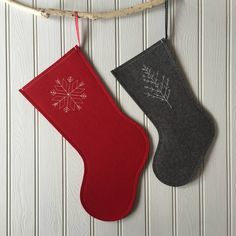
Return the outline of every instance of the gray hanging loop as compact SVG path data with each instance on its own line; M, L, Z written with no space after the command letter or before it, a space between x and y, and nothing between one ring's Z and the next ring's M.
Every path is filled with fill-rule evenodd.
M168 0L166 0L165 3L165 38L168 39Z

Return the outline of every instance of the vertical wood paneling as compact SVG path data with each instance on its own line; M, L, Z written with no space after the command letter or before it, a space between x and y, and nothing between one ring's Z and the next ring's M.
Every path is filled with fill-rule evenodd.
M172 236L177 236L177 226L178 228L177 222L178 224L177 219L178 215L177 214L177 196L176 192L177 188L176 187L172 187ZM170 15L170 25L169 23L170 29L170 35L169 37L170 43L170 51L171 49L174 56L174 49L172 48L174 43L175 27L175 17L174 19L175 13L175 7L176 9L175 1L173 0L174 1L169 1Z
M229 149L230 161L230 191L231 189L230 196L230 205L231 209L230 216L231 216L230 220L230 232L229 236L235 236L236 234L236 177L236 122L236 98L235 100L236 82L235 80L236 76L236 44L235 46L236 38L236 2L232 0L228 1L230 7L229 12L229 31L230 29L229 36L229 51L230 55L229 60L230 58L229 83L229 88L228 93L229 91L230 107L229 121L230 127L229 125L230 137L229 135L230 141Z
M33 236L39 236L39 113L34 107L34 148L35 146L34 154L35 152L34 161L34 208L35 206L34 213L34 229L35 235ZM37 17L33 15L33 44L34 64L34 77L37 76L38 72L38 60L37 55L38 57L37 50ZM33 6L37 6L37 0L33 0Z
M175 33L173 36L173 50L176 55L176 59L179 63L183 72L196 97L198 96L198 0L194 0L190 1L182 0L184 1L175 1L174 14L174 29ZM186 236L190 235L193 236L198 236L200 232L199 229L199 179L196 178L195 180L188 184L182 187L176 188L177 202L176 201L177 231L177 235Z
M34 232L34 113L33 109L20 94L18 90L33 77L34 73L33 58L33 48L28 46L33 44L33 17L17 10L12 8L10 12L10 74L8 79L10 79L10 99L9 103L10 108L9 115L11 124L8 133L10 140L10 177L7 181L10 181L10 198L11 204L10 213L11 227L8 232L13 236L26 235L31 236ZM25 1L26 3L31 4L31 1ZM19 41L21 45L19 46Z
M83 49L89 57L109 90L125 112L142 125L146 125L152 142L152 148L147 168L142 177L136 205L131 215L119 222L104 222L91 218L83 208L80 202L80 190L84 168L82 160L79 155L43 117L39 115L17 90L46 68L77 43L73 19L52 17L48 19L33 16L13 8L9 8L0 2L0 141L0 235L23 236L55 235L74 236L128 236L132 235L143 236L186 236L219 236L236 236L236 162L234 156L236 156L236 102L235 97L236 83L233 79L236 75L235 65L236 61L236 3L232 0L223 1L183 0L174 0L171 9L171 39L175 53L195 94L215 118L217 125L217 134L215 143L204 164L204 171L202 176L185 186L174 189L161 183L155 176L152 169L153 156L159 141L157 130L110 73L111 69L136 55L144 49L164 37L164 6L159 6L145 13L114 20L89 22L85 20L80 20L80 28ZM64 0L22 0L26 3L46 7L100 11L130 6L142 0L115 0L109 2L105 0L70 1Z
M226 1L217 1L209 0L207 1L203 1L203 15L202 60L202 100L204 104L214 116L217 124L217 132L215 145L207 162L205 162L204 175L204 203L205 207L204 212L204 235L227 235L227 185L226 161L227 157L226 142L226 116L226 108L227 104L226 97L226 29Z
M7 110L6 103L7 99L6 95L6 84L7 86L6 80L7 76L6 67L7 60L6 55L6 29L7 25L5 20L6 18L6 8L4 3L0 2L0 42L1 40L0 49L0 62L1 60L0 67L0 92L1 96L0 103L0 131L1 129L0 136L0 194L0 235L6 235L7 223L6 213L7 209L7 152Z
M41 114L39 117L39 181L39 235L43 236L46 235L62 235L63 228L62 215L63 210L62 191L62 137ZM61 56L61 34L60 19L51 17L50 19L38 18L37 24L38 56L38 67L39 73L44 70ZM55 1L38 0L38 5L49 7L53 7L60 8L60 4L59 0Z
M70 236L78 235L85 236L90 236L90 217L83 207L80 201L80 189L82 182L84 171L84 165L82 159L77 151L67 142L66 149L66 161L67 170L66 168L67 178L67 235ZM75 29L74 19L66 18L65 21L65 50L67 51L71 49L75 45L78 43L76 36ZM87 20L80 20L80 32L82 47L85 52L89 51L88 50L88 44L87 40L88 36L88 27ZM80 9L86 11L87 9L87 1L79 1L75 3L65 1L64 9Z
M6 234L9 235L11 234L11 148L10 133L10 129L11 125L10 118L11 113L10 112L10 82L10 7L6 5L6 12L5 10L6 18L5 16L6 26L6 32L5 30L6 36L5 38L6 42L6 122L6 128L7 132L6 137L6 148L7 152L6 157L6 183L7 187L6 191L7 195L6 197L7 199L6 208L7 206L6 217L7 226L6 230Z
M105 21L96 21L92 22L91 33L91 52L90 59L96 70L100 76L101 81L103 81L109 91L112 95L115 100L116 94L116 81L110 72L116 65L116 57L115 44L116 40L115 29L115 19ZM107 235L111 235L116 236L117 234L117 222L103 222L95 219L94 226L94 235L99 236ZM114 1L100 0L101 1L92 0L92 6L91 11L101 11L105 10L114 9L115 7Z
M227 136L226 138L227 142L226 146L227 150L227 235L231 236L232 220L232 198L231 194L232 190L232 167L231 169L232 163L231 149L232 141L232 137L231 129L233 129L233 126L231 121L232 115L231 116L232 111L231 90L231 83L232 85L231 76L231 50L232 46L231 41L231 2L232 1L228 0L226 2L226 20L227 24L226 29L226 45L227 43L226 52L226 64L227 68L226 77L226 81L227 105L226 109L227 129Z
M142 15L138 14L139 15L134 15L124 18L120 19L119 24L119 63L123 63L129 59L130 59L143 50L143 29L142 25L143 23L143 19ZM145 211L144 180L144 175L142 175L139 183L139 187L135 206L131 215L124 219L122 229L122 235L126 236L133 235L145 235ZM120 103L123 110L130 116L141 124L144 124L144 116L141 110L133 100L121 86L120 88ZM119 1L121 8L136 4L142 1L136 0L127 1L123 0Z
M152 141L151 147L150 158L148 168L149 204L149 232L150 236L163 235L168 236L172 235L172 191L170 187L160 182L156 177L153 171L152 167L153 157L155 153L159 140L158 132L154 125L149 120L148 125L148 129L150 137ZM164 5L151 10L147 12L147 43L147 48L165 36L165 14Z

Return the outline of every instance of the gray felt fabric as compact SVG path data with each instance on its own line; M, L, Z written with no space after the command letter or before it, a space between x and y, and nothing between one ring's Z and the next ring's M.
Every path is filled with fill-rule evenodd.
M157 129L159 134L159 143L154 157L153 168L155 174L159 180L168 185L175 186L183 185L189 182L196 173L205 154L214 137L215 132L213 119L211 117L196 100L191 90L186 82L182 73L174 60L168 47L168 43L166 39L162 39L155 44L127 62L112 71L112 73L153 123Z

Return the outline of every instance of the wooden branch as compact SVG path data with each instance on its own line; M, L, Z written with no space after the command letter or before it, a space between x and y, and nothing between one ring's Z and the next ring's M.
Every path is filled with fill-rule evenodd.
M118 17L121 17L140 12L158 5L162 4L166 1L164 0L149 0L149 1L134 5L134 6L117 10L101 12L82 12L78 11L54 9L40 8L35 8L24 4L14 0L1 0L4 2L19 9L32 14L39 16L47 17L52 16L64 16L71 17L75 16L75 12L77 13L80 18L86 18L91 20L102 19L106 19Z

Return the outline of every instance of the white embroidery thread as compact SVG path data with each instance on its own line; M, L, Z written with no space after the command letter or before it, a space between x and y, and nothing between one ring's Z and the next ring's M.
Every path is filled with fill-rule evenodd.
M55 82L54 88L50 91L50 93L52 97L52 105L60 110L63 109L64 112L67 113L70 111L78 111L82 109L81 105L85 102L83 101L87 98L87 94L85 92L85 87L84 89L85 83L82 81L76 80L71 76L70 76L65 79L64 77L62 80L57 79Z
M172 109L172 107L168 100L171 92L171 90L169 86L169 78L164 75L163 76L159 76L159 72L157 70L156 72L152 70L152 68L145 65L143 65L142 70L142 77L144 82L150 85L151 86L146 86L145 84L144 88L148 91L144 93L147 97L152 97L150 98L158 99L162 101L167 103L170 108Z

